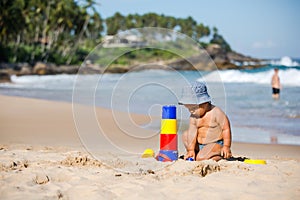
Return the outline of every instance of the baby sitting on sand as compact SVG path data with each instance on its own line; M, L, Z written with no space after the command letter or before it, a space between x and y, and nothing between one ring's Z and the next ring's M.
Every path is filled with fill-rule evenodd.
M183 134L183 142L188 153L185 155L185 159L192 158L198 161L208 159L212 159L217 161L223 158L231 158L231 130L229 121L227 117L223 111L219 108L211 104L211 99L207 91L206 85L202 82L196 81L192 86L188 88L184 88L182 98L179 102L180 105L184 105L189 111L191 113L189 121L189 128Z

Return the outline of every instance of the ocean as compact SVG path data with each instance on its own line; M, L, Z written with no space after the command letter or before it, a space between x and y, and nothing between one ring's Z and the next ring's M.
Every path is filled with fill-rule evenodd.
M109 108L130 113L139 113L151 116L149 123L144 125L144 128L159 131L161 111L162 105L177 105L178 131L179 135L186 128L189 115L188 111L177 103L181 96L182 89L197 80L205 81L208 87L208 91L212 98L212 103L222 108L229 118L231 124L233 141L239 142L262 143L271 143L300 145L300 61L285 57L281 59L271 61L267 66L259 69L247 70L199 71L176 71L150 70L120 74L80 75L56 75L12 77L12 83L0 83L0 94L5 95L26 97L58 101L63 101ZM279 100L272 100L272 92L270 84L272 74L275 67L279 68L279 74L282 86Z

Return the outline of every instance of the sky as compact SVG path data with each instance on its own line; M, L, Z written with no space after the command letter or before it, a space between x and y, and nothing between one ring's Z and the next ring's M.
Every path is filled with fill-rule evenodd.
M98 4L97 8L100 14L104 19L113 15L119 11L122 15L135 14L143 14L151 12L179 18L186 18L190 16L196 21L210 27L217 27L218 31L230 45L233 50L248 56L259 58L280 58L284 56L288 56L294 58L300 58L300 25L299 21L300 17L300 0L205 0L95 0Z

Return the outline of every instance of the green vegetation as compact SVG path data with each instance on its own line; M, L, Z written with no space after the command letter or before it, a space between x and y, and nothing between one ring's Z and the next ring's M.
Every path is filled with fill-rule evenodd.
M230 52L231 51L231 47L230 46L221 35L218 34L218 32L217 28L214 27L213 30L214 34L213 32L213 37L210 42L216 44L220 45L222 49L223 49L227 52Z
M103 19L97 9L98 4L92 0L50 0L46 1L42 0L0 0L0 62L23 62L34 63L38 61L49 62L60 64L77 64L81 63L91 50L102 41L102 36L107 35L114 35L122 31L134 28L151 27L159 27L171 29L180 32L189 36L200 43L204 48L207 44L200 40L205 37L211 37L211 31L209 27L197 22L191 17L185 18L178 18L152 13L148 13L143 15L131 14L124 16L117 12L113 16ZM126 53L112 64L121 65L128 65L133 64L134 60L168 60L177 57L171 52L167 52L157 49L142 49L139 51L126 52L126 49L119 48L113 50ZM219 44L223 48L230 52L230 47L221 35L219 35L215 27L211 42ZM98 63L104 63L110 58L101 58ZM103 53L107 56L107 51ZM184 52L189 54L191 52Z
M46 1L42 0L0 0L0 26L1 56L5 51L7 56L0 59L10 62L32 62L39 61L61 63L75 63L82 59L80 54L87 54L89 50L93 48L95 43L100 42L101 36L103 29L103 21L100 15L95 8L96 4L91 0L80 1L80 5L75 0L50 0Z
M164 50L156 49L144 48L146 49L141 49L133 51L126 53L122 56L115 60L112 64L125 65L135 65L134 60L145 61L151 62L152 60L154 63L159 56L160 61L161 60L168 60L172 59L177 56L176 55L170 52Z

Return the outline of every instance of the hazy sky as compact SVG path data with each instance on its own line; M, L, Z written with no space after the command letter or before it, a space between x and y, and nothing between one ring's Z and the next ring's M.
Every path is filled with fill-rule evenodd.
M111 16L117 11L124 15L137 13L142 14L150 12L171 16L185 18L190 16L199 23L202 23L212 28L214 26L218 28L219 32L231 46L232 49L246 55L261 58L279 58L283 56L288 56L300 59L300 0L95 0L101 4L98 8L101 15L104 19Z

